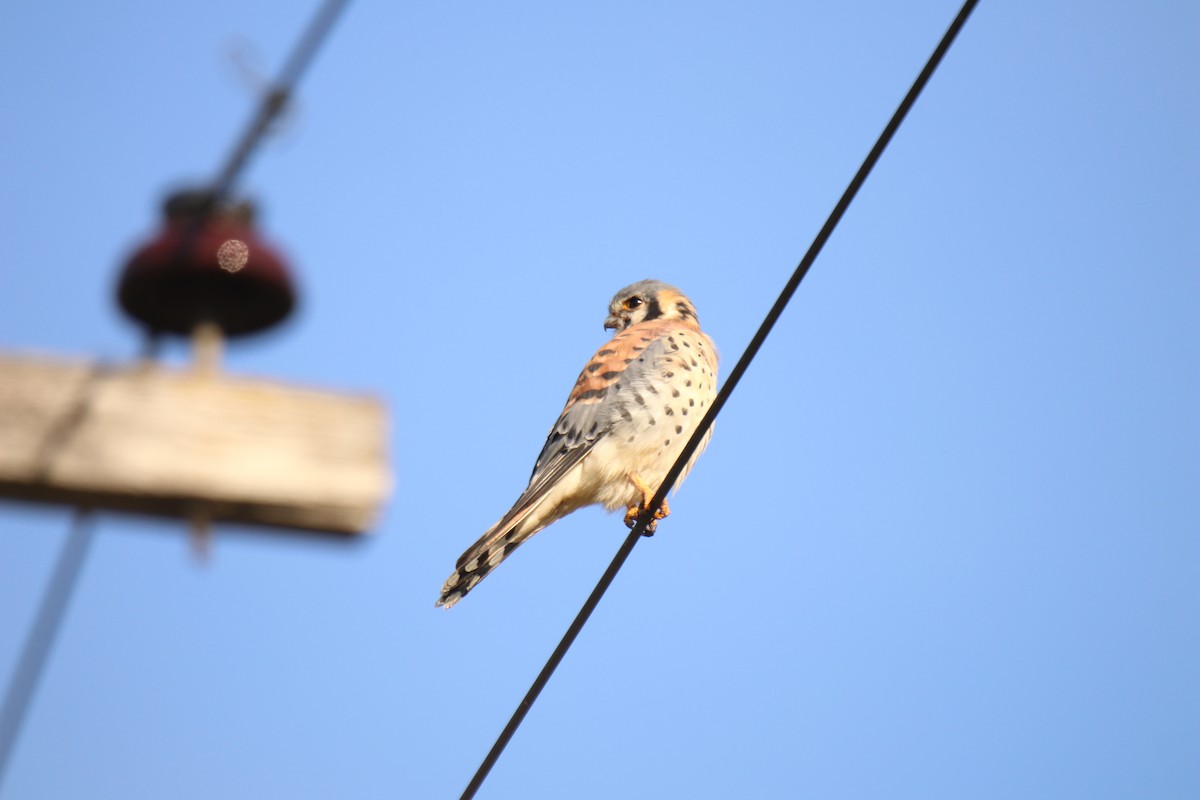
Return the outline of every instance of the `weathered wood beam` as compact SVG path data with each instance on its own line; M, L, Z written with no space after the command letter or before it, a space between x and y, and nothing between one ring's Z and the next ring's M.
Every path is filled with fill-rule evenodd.
M41 356L0 354L0 497L187 518L197 517L342 534L364 533L372 527L390 490L391 478L386 459L386 413L379 399L291 386L264 380L170 369L146 361L117 367Z

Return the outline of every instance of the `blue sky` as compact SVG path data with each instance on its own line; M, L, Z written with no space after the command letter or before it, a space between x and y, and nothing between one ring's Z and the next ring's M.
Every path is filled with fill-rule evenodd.
M1200 277L1200 13L1192 3L983 2L720 417L714 439L654 538L641 543L485 785L480 797L1165 798L1200 796ZM457 797L624 537L620 517L586 509L539 535L448 614L432 605L455 559L516 497L577 372L602 341L605 306L615 289L648 276L678 284L692 297L729 370L957 8L957 3L352 4L303 82L292 121L254 160L242 186L262 207L261 230L290 255L303 291L303 308L285 329L230 350L230 371L380 395L390 411L396 491L371 539L348 548L222 526L209 564L193 561L180 523L106 514L28 718L2 798ZM153 231L164 191L213 177L255 104L252 74L274 75L317 4L8 3L0 9L0 348L121 361L137 353L138 336L111 303L115 274L130 249ZM0 503L0 680L7 680L68 527L69 510Z

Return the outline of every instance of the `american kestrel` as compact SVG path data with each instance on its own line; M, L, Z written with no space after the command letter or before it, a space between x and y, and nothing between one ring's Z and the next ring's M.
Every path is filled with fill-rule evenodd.
M717 354L712 340L701 331L693 304L679 289L656 280L642 280L619 291L610 302L604 328L618 331L585 365L536 462L527 488L510 510L458 559L455 572L446 580L436 605L451 608L518 546L550 524L584 506L599 504L610 510L626 508L625 523L633 527L716 395ZM680 475L681 482L707 444L711 428ZM666 501L654 514L658 520L670 513Z

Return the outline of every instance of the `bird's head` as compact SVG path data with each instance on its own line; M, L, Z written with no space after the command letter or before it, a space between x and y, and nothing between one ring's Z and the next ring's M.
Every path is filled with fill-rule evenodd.
M657 280L647 279L630 285L620 290L613 298L609 305L609 314L604 323L605 329L621 331L637 323L659 319L677 319L698 328L699 324L695 309L690 300L677 288Z

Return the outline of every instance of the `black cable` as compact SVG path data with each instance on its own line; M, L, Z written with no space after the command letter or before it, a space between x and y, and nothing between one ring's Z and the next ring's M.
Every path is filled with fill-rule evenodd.
M0 713L0 787L2 787L7 768L20 731L22 721L35 691L49 652L52 647L93 536L91 510L77 509L72 529L65 543L12 677Z
M966 0L959 12L853 178L724 384L647 507L534 682L461 796L462 800L468 800L474 796L620 569L653 518L653 510L659 508L690 458L760 348L789 301L881 155L979 1Z

